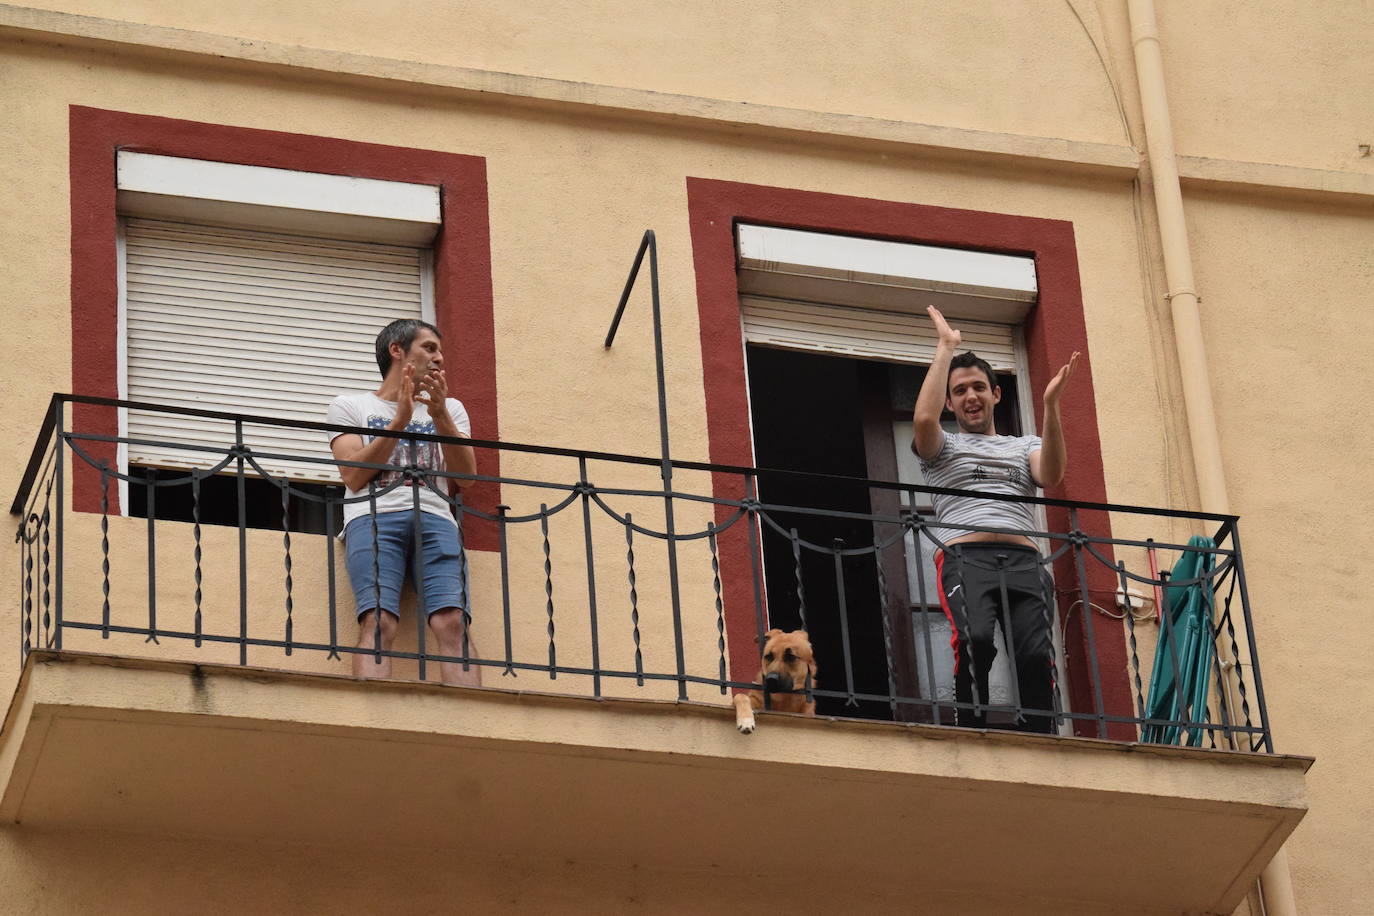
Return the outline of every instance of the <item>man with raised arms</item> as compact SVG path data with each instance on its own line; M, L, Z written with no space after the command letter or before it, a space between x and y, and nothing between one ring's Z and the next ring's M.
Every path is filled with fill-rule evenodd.
M933 495L937 523L974 526L984 529L941 528L934 531L947 545L935 554L943 608L954 629L956 701L981 707L989 702L989 673L997 652L993 635L1000 621L1004 642L1012 652L1020 709L1037 711L1017 716L1020 728L1048 734L1054 730L1054 659L1050 606L1054 589L1033 542L1021 532L1036 528L1031 504L972 497ZM927 309L939 337L936 352L915 404L913 447L930 486L1034 497L1037 486L1053 487L1063 480L1067 459L1060 414L1060 399L1081 355L1076 351L1045 388L1042 436L998 436L992 411L1002 395L990 365L970 351L955 355L962 338L933 306ZM986 726L986 711L965 706L956 712L957 725ZM960 431L948 434L940 425L940 416L946 407L954 414Z
M399 479L399 485L375 498L375 515L368 499L344 505L346 559L360 626L358 649L373 650L379 626L383 650L391 649L399 617L400 591L415 552L419 550L424 609L440 655L461 657L470 607L459 531L448 501L429 485L447 494L449 478L431 477L419 482L420 536L416 545L415 491L401 469L412 462L411 444L400 438L332 433L331 447L335 460L396 466L394 471L339 467L349 498L368 496L370 481L378 492ZM449 397L440 334L432 324L413 319L399 319L384 327L375 341L375 355L383 381L376 391L341 395L330 404L326 419L332 424L461 438L471 436L467 412L459 400ZM460 443L419 442L414 445L414 465L472 475L476 467L473 447ZM356 676L390 677L391 659L368 652L354 653L352 667ZM480 668L449 661L440 665L443 683L473 686L480 684ZM457 480L459 488L472 481ZM468 655L475 653L469 639Z

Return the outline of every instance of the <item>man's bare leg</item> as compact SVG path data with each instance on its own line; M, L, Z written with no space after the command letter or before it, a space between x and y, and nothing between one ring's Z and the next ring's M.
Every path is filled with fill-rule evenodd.
M375 654L376 644L377 612L371 609L359 617L359 638L356 647L368 651L364 653L353 653L352 658L352 669L354 676L372 678L391 678L392 662L390 656L383 656L379 659ZM394 641L398 619L388 612L381 612L381 649L390 650Z
M451 657L460 657L464 655L464 635L467 629L462 608L444 608L430 615L429 624L435 636L439 654ZM481 676L480 666L470 665L466 672L460 662L441 662L441 679L444 684L463 686L480 686ZM469 635L466 654L471 657L477 653Z

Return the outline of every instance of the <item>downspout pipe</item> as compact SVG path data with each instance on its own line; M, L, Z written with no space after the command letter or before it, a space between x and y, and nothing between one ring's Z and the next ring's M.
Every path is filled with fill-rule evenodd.
M1230 509L1198 307L1199 301L1194 278L1164 78L1163 62L1153 0L1127 0L1133 49L1167 285L1188 426L1202 510L1230 515ZM1285 850L1281 847L1259 876L1265 916L1297 916L1290 871Z
M1230 514L1229 504L1198 307L1199 299L1195 284L1164 78L1162 56L1152 0L1128 0L1132 39L1163 258L1183 388L1184 400L1202 511Z

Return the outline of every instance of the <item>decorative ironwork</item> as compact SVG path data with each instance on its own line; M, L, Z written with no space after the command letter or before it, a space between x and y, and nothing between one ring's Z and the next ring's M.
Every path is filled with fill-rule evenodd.
M548 508L546 504L541 503L539 516L542 539L544 582L546 600L547 632L549 642L548 653L548 667L550 679L557 679L557 658L555 632L552 569L548 522Z
M738 479L738 498L655 489L594 487L586 480L588 459L630 467L661 463L653 458L470 440L477 449L507 449L578 462L566 482L427 471L417 472L410 486L427 486L449 502L465 534L485 525L494 528L499 552L499 582L487 586L500 589L504 652L494 657L473 657L466 642L462 657L385 647L380 620L374 620L362 647L340 645L334 619L333 542L327 539L325 555L329 568L329 642L321 644L299 637L295 581L300 539L284 523L281 544L286 592L285 631L280 638L250 637L242 603L238 634L213 629L203 614L202 577L208 549L201 518L204 471L125 474L91 457L92 444L125 441L80 430L50 430L72 461L87 464L100 475L100 513L91 520L99 529L100 613L90 621L72 613L60 618L55 578L63 565L83 560L61 559L54 551L53 531L69 511L56 467L39 468L20 502L34 501L19 527L21 575L21 654L36 646L57 647L61 632L119 633L190 644L227 643L239 646L241 664L247 664L247 647L274 648L291 653L318 652L321 659L363 654L373 658L401 658L494 667L511 676L527 670L550 675L575 674L593 679L593 695L601 696L603 681L616 680L642 687L653 681L672 682L680 692L695 683L721 692L762 686L751 682L754 671L732 672L727 651L733 610L723 571L726 549L737 551L735 562L747 562L751 583L741 583L741 613L747 617L751 584L754 625L761 634L768 622L763 604L765 579L759 538L775 538L787 559L774 578L796 588L796 607L773 610L814 628L818 597L833 589L838 616L827 627L832 634L833 679L799 686L833 715L858 708L905 720L924 709L919 721L948 722L949 711L963 709L1015 719L1020 716L1053 717L1081 733L1110 738L1176 734L1179 741L1191 741L1204 734L1244 749L1272 751L1235 521L1233 517L1043 500L1038 502L1068 510L1069 532L1024 532L1047 540L1051 549L1038 561L1047 568L1061 558L1072 573L1072 590L1078 597L1068 615L1080 607L1077 632L1084 645L1078 653L1078 696L1091 698L1085 707L1033 710L976 695L970 704L935 693L933 675L936 665L929 614L922 614L917 633L926 635L911 659L898 658L894 627L902 609L891 607L889 579L880 552L905 538L917 594L926 595L925 552L941 549L940 531L907 509L895 517L762 503L756 496L755 479L759 469L684 462L675 465ZM1129 649L1127 676L1135 709L1122 710L1106 705L1096 650L1097 628L1117 622L1090 601L1089 566L1100 567L1124 591L1132 581L1165 590L1197 586L1207 595L1205 642L1228 650L1220 656L1237 661L1233 667L1212 663L1211 684L1221 703L1182 701L1174 718L1151 718L1145 700L1136 620L1129 607L1121 624ZM683 628L692 628L692 640L713 628L714 653L705 671L674 662L666 670L646 664L643 642L650 635L640 603L646 566L639 538L679 545L702 539L710 567L700 586L709 606L671 617L675 657L687 641ZM1216 561L1205 574L1191 580L1135 575L1111 551L1148 548L1185 552L1199 547L1095 536L1079 519L1085 508L1222 525L1209 552ZM594 607L596 535L591 516L599 510L623 529L634 663L627 671L605 666L600 659ZM124 479L130 488L146 487L149 562L146 582L149 605L144 623L122 618L108 600L113 586L110 546L117 520L111 517L109 485ZM157 505L177 488L188 488L192 524L195 625L186 633L161 625L156 616L157 576L172 560L157 555L157 534L167 523L157 518ZM547 651L535 660L515 650L514 622L518 614L510 565L510 529L538 523L542 551L544 627ZM518 515L505 503L490 514L447 495L447 478L465 478L501 485L512 499L531 489L561 493L559 500L539 499L538 510ZM588 610L576 658L561 650L575 618L555 613L554 589L564 567L579 569L588 584ZM814 544L787 520L800 514L849 522L857 517L897 536L851 545L834 537ZM695 508L700 527L689 529L648 526L632 513L616 508L617 499L661 498ZM267 475L242 439L246 423L329 428L329 426L235 415L236 442L208 459L233 472L241 486L248 465L259 476ZM851 620L876 614L882 621L870 630L872 664L882 664L878 691L861 685ZM555 550L551 518L576 503L582 515L582 549L566 555ZM298 498L322 500L325 507L349 502L341 488L323 498L303 491L286 478L274 477L285 518ZM877 588L870 607L857 605L852 582L859 557L872 565ZM246 507L240 502L238 574L245 591L249 559L245 547ZM1163 668L1178 676L1187 662L1168 638ZM819 566L803 567L808 554L828 559L830 584L811 580ZM366 502L367 518L375 522L381 488L373 484L356 502ZM155 411L153 405L59 396L58 402L83 401ZM376 524L368 534L374 572L380 571ZM922 675L903 681L896 675L902 664L916 664ZM864 481L868 487L918 491L910 485ZM1166 638L1174 633L1170 615L1164 614L1160 626ZM1231 690L1238 696L1238 715L1232 715L1226 698ZM36 444L40 456L55 450L51 439ZM463 554L458 561L465 582L471 571ZM331 466L385 467L329 460ZM383 604L379 582L371 595L377 607ZM914 682L922 696L899 687ZM663 573L662 561L655 557L655 576ZM1004 614L1000 624L1005 631L1012 623ZM79 525L79 514L67 521Z
M644 686L644 672L641 642L640 622L633 539L634 527L631 515L628 511L624 517L629 590L630 609L636 680L637 686Z

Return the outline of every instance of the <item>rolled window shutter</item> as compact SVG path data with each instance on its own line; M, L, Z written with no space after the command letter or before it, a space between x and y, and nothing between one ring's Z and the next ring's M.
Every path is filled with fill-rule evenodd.
M747 342L780 348L833 353L851 357L928 365L932 361L937 343L930 321L925 317L899 312L745 295L740 298L744 333ZM999 371L1015 371L1014 328L1010 325L959 319L951 323L962 333L962 350L972 350Z
M422 249L130 218L125 225L127 384L129 400L322 422L328 405L337 394L375 389L380 382L373 350L376 334L389 320L422 317L421 271L427 269ZM214 466L234 441L233 422L132 410L127 413L128 437L177 443L168 445L130 444L129 463L174 468ZM327 433L254 425L245 427L245 441L256 453L273 452L311 458L330 459ZM268 471L298 478L337 482L337 473L327 466L264 457L258 461ZM186 446L212 446L219 455Z

